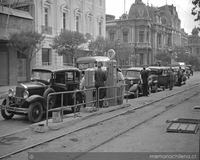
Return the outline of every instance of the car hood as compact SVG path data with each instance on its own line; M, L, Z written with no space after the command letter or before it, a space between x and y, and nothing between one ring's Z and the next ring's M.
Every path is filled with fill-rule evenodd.
M23 97L23 93L26 89L29 93L29 96L34 95L38 95L43 96L43 94L45 90L47 87L46 85L40 82L31 82L27 83L22 83L18 85L17 84L16 91L16 96L19 97Z
M42 88L46 88L46 85L44 83L40 82L28 82L30 83L27 83L19 84L26 89L35 89Z

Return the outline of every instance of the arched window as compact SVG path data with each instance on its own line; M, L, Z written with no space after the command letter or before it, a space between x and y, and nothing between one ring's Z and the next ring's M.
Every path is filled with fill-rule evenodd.
M93 22L92 24L93 19L93 15L92 15L91 11L89 11L86 13L87 25L87 33L93 34L92 33L92 28L93 24L92 26Z
M68 29L68 24L69 14L70 10L68 4L65 4L61 6L61 10L62 22L62 28L64 29Z
M43 23L42 28L42 32L48 34L52 34L52 26L51 28L52 22L52 18L51 13L52 15L51 11L52 13L52 6L53 2L52 4L51 0L42 0L42 14L43 12L42 21Z
M80 32L80 28L81 30L80 26L82 13L80 9L78 8L76 9L75 10L75 31Z
M99 35L102 36L103 26L103 17L100 15L98 18L98 27Z

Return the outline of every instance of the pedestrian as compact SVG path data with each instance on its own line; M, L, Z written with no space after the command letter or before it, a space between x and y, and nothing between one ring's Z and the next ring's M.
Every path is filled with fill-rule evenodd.
M178 81L178 86L181 86L182 80L182 71L180 66L179 69L177 73Z
M117 68L117 87L118 85L117 92L117 100L118 104L122 104L124 100L125 84L124 86L125 82L125 79L123 74L122 73L121 69L119 68Z
M148 96L149 92L148 91L148 86L149 82L148 84L149 77L149 73L144 66L143 69L141 72L141 81L143 90L143 94L144 96Z
M174 74L172 69L171 66L168 73L169 77L169 90L172 90L173 89L174 81Z
M97 64L97 70L95 70L95 84L96 90L97 104L100 104L98 105L100 106L96 105L98 106L96 107L102 108L103 106L103 99L105 98L106 94L106 89L104 88L98 89L101 87L105 87L106 78L107 80L106 73L102 70L101 66L102 68L102 64L103 63L99 62Z

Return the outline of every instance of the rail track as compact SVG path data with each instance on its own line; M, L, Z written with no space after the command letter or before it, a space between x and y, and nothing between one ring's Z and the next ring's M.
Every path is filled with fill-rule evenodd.
M10 153L5 154L0 156L0 159L9 158L10 156L15 155L22 152L27 151L30 149L32 149L44 144L55 140L74 133L93 127L100 123L105 122L120 116L130 112L133 111L144 108L153 104L155 104L162 101L163 100L167 99L176 95L181 95L179 94L184 93L193 89L194 89L200 85L198 84L188 88L166 96L153 101L139 106L134 107L125 111L121 111L121 112L105 118L98 121L75 129L68 132L63 133L45 140L31 145L25 147L14 151ZM74 157L75 159L80 157L85 154L103 145L125 133L135 128L160 115L170 109L199 94L200 92L198 92L198 91L193 94L179 101L174 104L170 104L164 108L166 109L162 111L137 124L130 127L111 137L110 137L102 142L88 149L82 153L81 153L76 157ZM6 138L8 135L3 136L5 137L0 137L2 138Z

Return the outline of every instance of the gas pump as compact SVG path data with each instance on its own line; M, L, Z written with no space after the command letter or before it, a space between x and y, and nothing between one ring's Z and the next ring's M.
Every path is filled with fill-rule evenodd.
M93 68L89 68L85 70L85 88L87 89L94 88L95 84L95 70ZM93 101L93 91L92 89L90 90L85 91L85 97L86 95L85 101L86 103L89 102ZM88 107L92 107L93 103L89 103L85 105Z
M107 54L110 59L111 60L107 61L107 77L106 86L116 86L117 84L117 64L116 60L113 60L113 59L115 56L115 51L112 49L110 49ZM117 105L117 88L115 87L113 88L108 88L107 91L107 96L109 104L109 106L113 106ZM108 99L111 98L113 99Z

